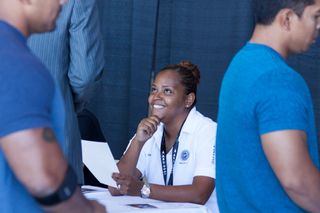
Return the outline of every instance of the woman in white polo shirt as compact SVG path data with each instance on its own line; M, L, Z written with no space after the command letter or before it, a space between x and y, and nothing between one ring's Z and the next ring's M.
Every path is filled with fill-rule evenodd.
M142 120L139 124L135 135L130 142L126 151L118 163L120 173L113 174L114 179L118 185L118 189L109 187L111 194L116 195L122 194L142 196L165 201L186 202L190 202L200 204L205 204L211 212L218 212L217 208L215 192L213 192L215 187L215 149L216 123L204 116L195 109L197 88L200 78L200 73L197 67L189 62L184 61L179 64L174 65L170 65L160 70L152 86L151 92L148 100L149 102L151 111L150 116Z

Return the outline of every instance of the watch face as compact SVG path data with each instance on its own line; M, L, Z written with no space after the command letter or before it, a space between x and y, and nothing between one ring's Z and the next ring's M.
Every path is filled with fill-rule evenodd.
M144 198L148 198L150 195L151 191L150 190L150 186L148 186L145 184L144 184L141 190L141 197Z

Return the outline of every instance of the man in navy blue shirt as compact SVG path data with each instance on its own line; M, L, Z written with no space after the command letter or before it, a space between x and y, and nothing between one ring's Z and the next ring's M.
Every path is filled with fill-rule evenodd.
M288 66L285 60L290 54L303 52L314 42L320 28L320 0L254 0L255 7L256 27L250 40L237 54L232 61L224 77L220 92L217 137L217 195L220 212L320 212L320 187L319 156L313 108L310 92L304 80L298 73Z
M26 37L35 32L44 32L53 30L55 26L55 21L65 0L0 0L0 91L1 95L0 100L0 203L1 212L105 212L105 208L96 202L85 199L77 185L76 175L65 159L59 145L63 145L64 117L64 111L61 96L55 85L49 72L30 51L26 44Z

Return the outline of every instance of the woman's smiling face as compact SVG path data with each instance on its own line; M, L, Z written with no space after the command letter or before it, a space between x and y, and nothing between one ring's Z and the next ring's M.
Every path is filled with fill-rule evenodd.
M172 70L164 70L159 73L156 77L155 81L152 85L151 92L148 99L151 110L151 114L158 116L163 123L169 123L174 120L181 115L185 115L186 111L186 98L185 89L181 82L181 78L178 73Z

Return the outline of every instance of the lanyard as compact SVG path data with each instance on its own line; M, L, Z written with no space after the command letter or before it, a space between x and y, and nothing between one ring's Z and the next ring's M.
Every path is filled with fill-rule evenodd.
M179 138L181 130L183 126L184 122L183 122L181 126L179 131L172 149L172 166L170 176L167 184L167 167L166 154L165 135L165 131L163 131L162 139L161 144L160 156L161 160L163 176L164 181L165 185L173 185L173 170L179 145Z

